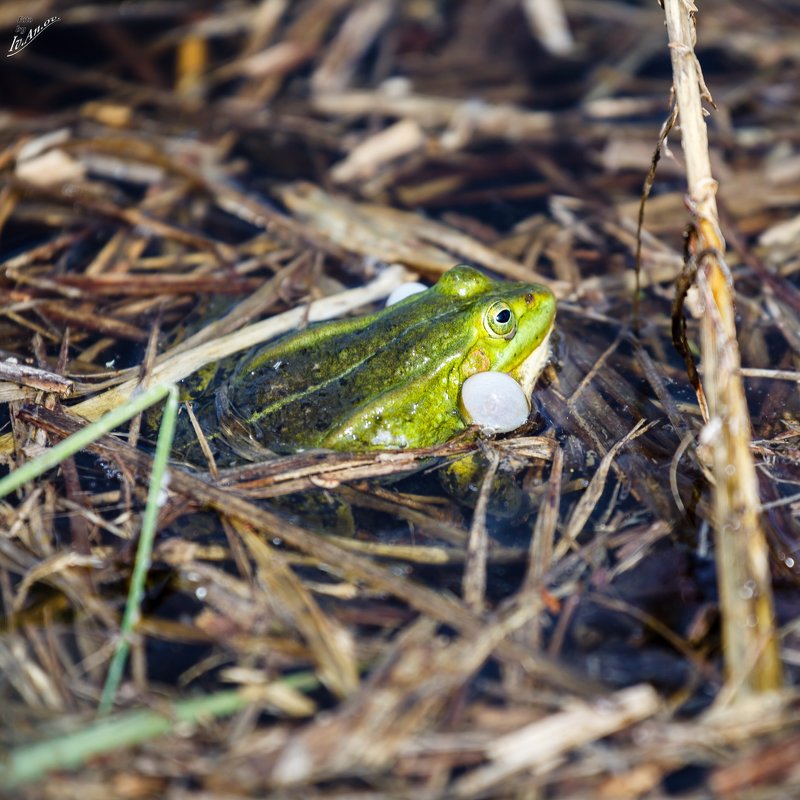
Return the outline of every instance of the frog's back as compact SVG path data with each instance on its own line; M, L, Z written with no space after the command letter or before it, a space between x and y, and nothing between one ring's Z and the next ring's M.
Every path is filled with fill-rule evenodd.
M441 396L447 393L449 375L455 358L461 353L471 332L451 324L454 309L431 297L428 303L416 304L413 309L397 307L370 316L313 326L254 351L242 360L228 383L229 411L250 428L252 437L279 452L314 447L362 449L423 443L418 426L434 431L435 405L441 405ZM392 442L378 429L367 431L353 422L367 415L379 425L383 422L380 408L393 417L395 430L406 429ZM401 407L415 410L414 419L397 417ZM449 399L453 426L459 428L454 399Z

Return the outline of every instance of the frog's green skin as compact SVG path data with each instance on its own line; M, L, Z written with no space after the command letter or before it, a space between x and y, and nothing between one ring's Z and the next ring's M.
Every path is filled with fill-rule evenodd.
M228 377L227 386L217 392L214 408L219 430L211 436L239 440L234 448L242 453L242 438L277 453L317 448L354 451L425 446L441 443L468 427L459 410L460 386L473 373L489 370L506 372L528 385L544 364L556 308L553 293L542 285L491 280L471 267L458 266L445 273L435 286L376 313L366 316L319 324L281 338L246 355Z

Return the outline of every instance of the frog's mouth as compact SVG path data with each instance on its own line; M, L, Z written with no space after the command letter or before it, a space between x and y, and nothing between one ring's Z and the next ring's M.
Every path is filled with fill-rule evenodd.
M536 382L551 354L550 339L554 326L554 321L540 343L522 362L509 373L522 387L526 395L530 397Z

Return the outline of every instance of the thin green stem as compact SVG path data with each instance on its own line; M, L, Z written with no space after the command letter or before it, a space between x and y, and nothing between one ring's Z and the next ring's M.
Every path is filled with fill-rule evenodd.
M159 384L133 396L130 400L46 451L40 455L16 469L0 480L0 498L7 495L61 463L67 458L84 449L93 442L164 398L171 389L168 385Z
M6 789L40 779L52 770L76 769L90 759L102 754L139 744L170 732L178 725L199 724L218 717L226 716L259 702L259 695L266 696L269 685L262 689L226 690L213 694L165 704L157 710L142 709L120 713L92 723L84 728L67 732L40 742L23 745L7 752L0 761L0 789ZM311 691L319 686L318 678L312 673L302 672L288 676L273 684L289 687L298 691Z
M141 606L147 574L150 566L152 550L156 532L159 509L163 503L169 477L167 466L174 436L178 404L178 392L174 386L170 386L160 426L150 479L147 501L142 520L141 532L118 642L110 664L98 711L101 716L110 711L120 684L130 647L133 631L141 616Z

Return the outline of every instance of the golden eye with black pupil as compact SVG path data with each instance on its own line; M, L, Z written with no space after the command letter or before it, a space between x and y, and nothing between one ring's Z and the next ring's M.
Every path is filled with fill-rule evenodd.
M503 301L496 301L489 306L486 312L485 319L485 326L490 335L511 340L515 334L516 330L516 320L512 311L508 304Z

